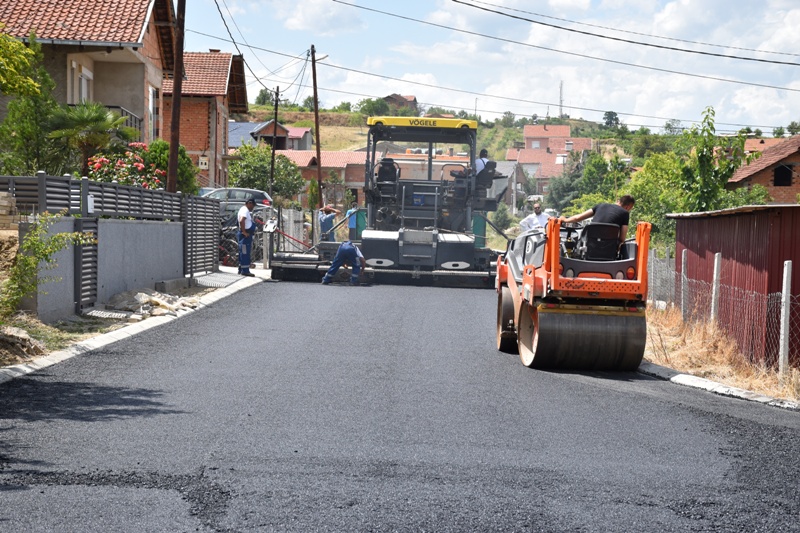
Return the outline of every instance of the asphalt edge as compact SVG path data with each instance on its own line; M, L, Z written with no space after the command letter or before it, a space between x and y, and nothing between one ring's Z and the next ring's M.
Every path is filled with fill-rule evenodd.
M636 372L671 382L680 385L699 389L716 394L759 403L788 410L800 411L800 403L775 398L750 391L722 384L703 378L684 373L643 360Z
M0 368L0 384L4 383L69 359L76 356L105 346L178 319L195 312L235 293L261 283L269 281L260 277L247 277L236 281L229 286L217 289L201 297L198 307L179 311L175 316L165 316L151 317L140 322L131 324L110 332L102 334L74 344L63 350L58 351L39 357L27 362Z

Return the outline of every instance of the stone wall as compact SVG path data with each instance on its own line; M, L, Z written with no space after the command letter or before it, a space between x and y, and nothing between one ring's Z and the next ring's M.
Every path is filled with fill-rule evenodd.
M0 192L0 230L18 230L18 225L15 217L16 211L16 206L15 199L9 192Z

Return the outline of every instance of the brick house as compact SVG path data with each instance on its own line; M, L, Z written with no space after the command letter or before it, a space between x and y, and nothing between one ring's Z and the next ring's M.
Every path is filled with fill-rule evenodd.
M188 155L200 170L197 179L200 187L226 187L228 183L228 153L229 113L246 113L248 109L243 57L215 50L208 52L184 52L184 68L185 76L182 82L180 140ZM171 131L173 81L165 79L163 89L165 97L163 122L165 131Z
M60 104L76 104L86 100L100 102L127 118L126 125L140 130L140 140L148 143L161 136L159 117L163 116L162 83L165 76L171 76L174 68L174 37L175 13L171 0L116 0L112 2L99 2L95 0L63 0L48 2L37 0L18 0L0 3L0 25L4 25L3 32L27 42L31 31L35 31L37 42L41 43L45 68L55 82L54 97ZM6 116L9 98L0 96L0 120Z
M407 108L413 111L418 111L418 103L416 97L412 95L406 95L392 94L383 98L392 108Z
M364 183L365 154L361 152L331 151L320 151L322 162L321 173L323 185L323 196L325 203L342 205L344 190L349 190L362 206L365 200L363 191ZM298 166L304 179L308 182L317 180L317 159L315 150L276 150L276 155L284 155ZM343 184L339 186L328 185L332 172ZM303 205L309 206L309 200L304 192L300 199ZM310 205L316 208L316 199L311 199Z
M273 120L266 122L257 123L249 122L229 122L228 149L234 149L245 144L254 144L263 143L271 147L274 135L276 150L312 150L313 142L311 128L293 127L287 127L277 123L277 127L273 127Z
M779 142L762 150L759 158L749 164L738 169L729 180L726 188L730 190L755 184L759 184L767 188L774 203L784 204L789 203L798 203L798 194L800 194L800 179L798 179L798 170L800 166L800 134L786 139L777 139Z
M576 152L581 154L581 159L585 158L587 152L593 149L593 141L589 138L579 138L571 137L570 125L525 125L523 131L523 148L509 148L506 153L506 161L516 161L525 175L536 179L537 193L543 195L547 193L551 179L562 175L565 166L571 153Z

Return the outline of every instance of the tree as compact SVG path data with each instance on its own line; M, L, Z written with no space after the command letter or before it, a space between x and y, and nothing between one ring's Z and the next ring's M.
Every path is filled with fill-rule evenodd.
M608 111L603 114L604 125L609 128L617 128L620 124L620 120L617 113L612 111Z
M796 121L792 121L786 128L790 135L795 135L799 133L800 133L800 124Z
M507 111L503 113L500 123L503 127L510 128L514 126L515 118L514 112Z
M352 111L352 106L350 102L342 102L332 109L332 111L337 112L344 113L348 113Z
M684 211L686 194L681 185L681 160L674 152L659 154L654 154L646 161L642 169L634 174L625 191L636 199L635 209L631 213L631 226L637 221L646 221L654 224L650 239L654 244L665 245L673 245L675 238L675 220L665 218L668 213Z
M274 181L270 173L271 167L271 147L261 144L256 146L244 145L239 148L238 153L241 159L230 161L229 166L229 173L231 184L238 187L249 188L267 191L271 190L276 195L288 199L299 193L305 184L297 165L283 155L277 155L275 159L275 170Z
M779 126L773 129L773 137L778 138L782 138L785 134L785 130L783 127Z
M682 125L680 120L676 119L670 119L665 123L664 130L665 135L679 135L684 129Z
M725 186L732 175L743 164L751 161L761 153L746 154L744 149L746 134L740 131L735 137L722 138L716 137L714 120L715 114L713 107L707 107L703 114L702 123L684 131L678 145L682 162L681 169L681 186L687 195L686 207L692 211L706 211L719 209L725 192Z
M177 190L185 193L196 194L199 189L197 181L197 177L199 170L194 164L188 155L184 146L180 145L178 151ZM169 153L169 143L162 139L157 139L150 144L143 156L144 161L146 165L153 165L157 168L166 172L168 169Z
M262 88L257 96L255 100L255 105L264 105L271 104L274 100L274 93L266 88Z
M503 230L508 228L512 224L512 219L507 205L503 202L499 202L497 208L492 217L492 221L497 227Z
M32 71L32 64L35 59L35 53L23 43L0 30L0 94L7 95L31 95L37 93L39 89L37 82L27 74ZM4 24L0 24L1 29Z
M8 103L8 113L0 128L0 172L13 175L33 175L38 171L43 171L50 175L60 175L65 173L64 161L70 159L69 148L64 141L59 142L49 137L49 121L59 107L52 95L55 84L42 65L41 46L32 35L30 42L30 51L35 55L28 68L21 73L34 81L39 87L39 91L28 94L22 94Z
M662 153L668 151L667 143L662 137L654 135L639 135L637 134L633 140L632 149L632 155L641 158L645 158L655 153Z
M367 98L359 101L356 105L355 110L359 113L370 116L381 116L389 114L390 108L388 103L384 100L380 98L374 99Z
M546 200L548 205L554 208L559 212L563 212L579 194L577 186L583 171L583 166L581 163L581 154L575 152L571 152L563 168L561 176L551 179Z
M314 111L315 107L315 103L314 98L312 95L306 97L303 101L301 105L302 108L308 111ZM320 103L320 107L321 109L321 105Z
M80 169L81 175L88 175L88 159L102 149L134 139L138 131L123 126L126 119L109 110L101 104L96 102L84 102L75 106L67 106L59 108L53 116L50 125L51 130L50 137L56 139L63 139L80 153L80 161L73 165L75 169Z

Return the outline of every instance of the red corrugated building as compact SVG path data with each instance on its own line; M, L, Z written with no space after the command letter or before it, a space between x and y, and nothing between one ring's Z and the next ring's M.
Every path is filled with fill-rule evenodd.
M674 214L667 216L676 220L676 268L681 276L683 250L688 250L686 278L712 285L715 253L722 253L721 284L724 288L721 293L718 324L735 338L743 352L754 361L775 364L777 360L780 316L780 299L785 261L791 260L793 264L791 283L793 300L800 300L800 258L800 204L779 204L778 205L748 206L711 212ZM800 341L795 333L790 336L790 364L800 367ZM800 309L794 309L790 330L797 332L800 328Z

